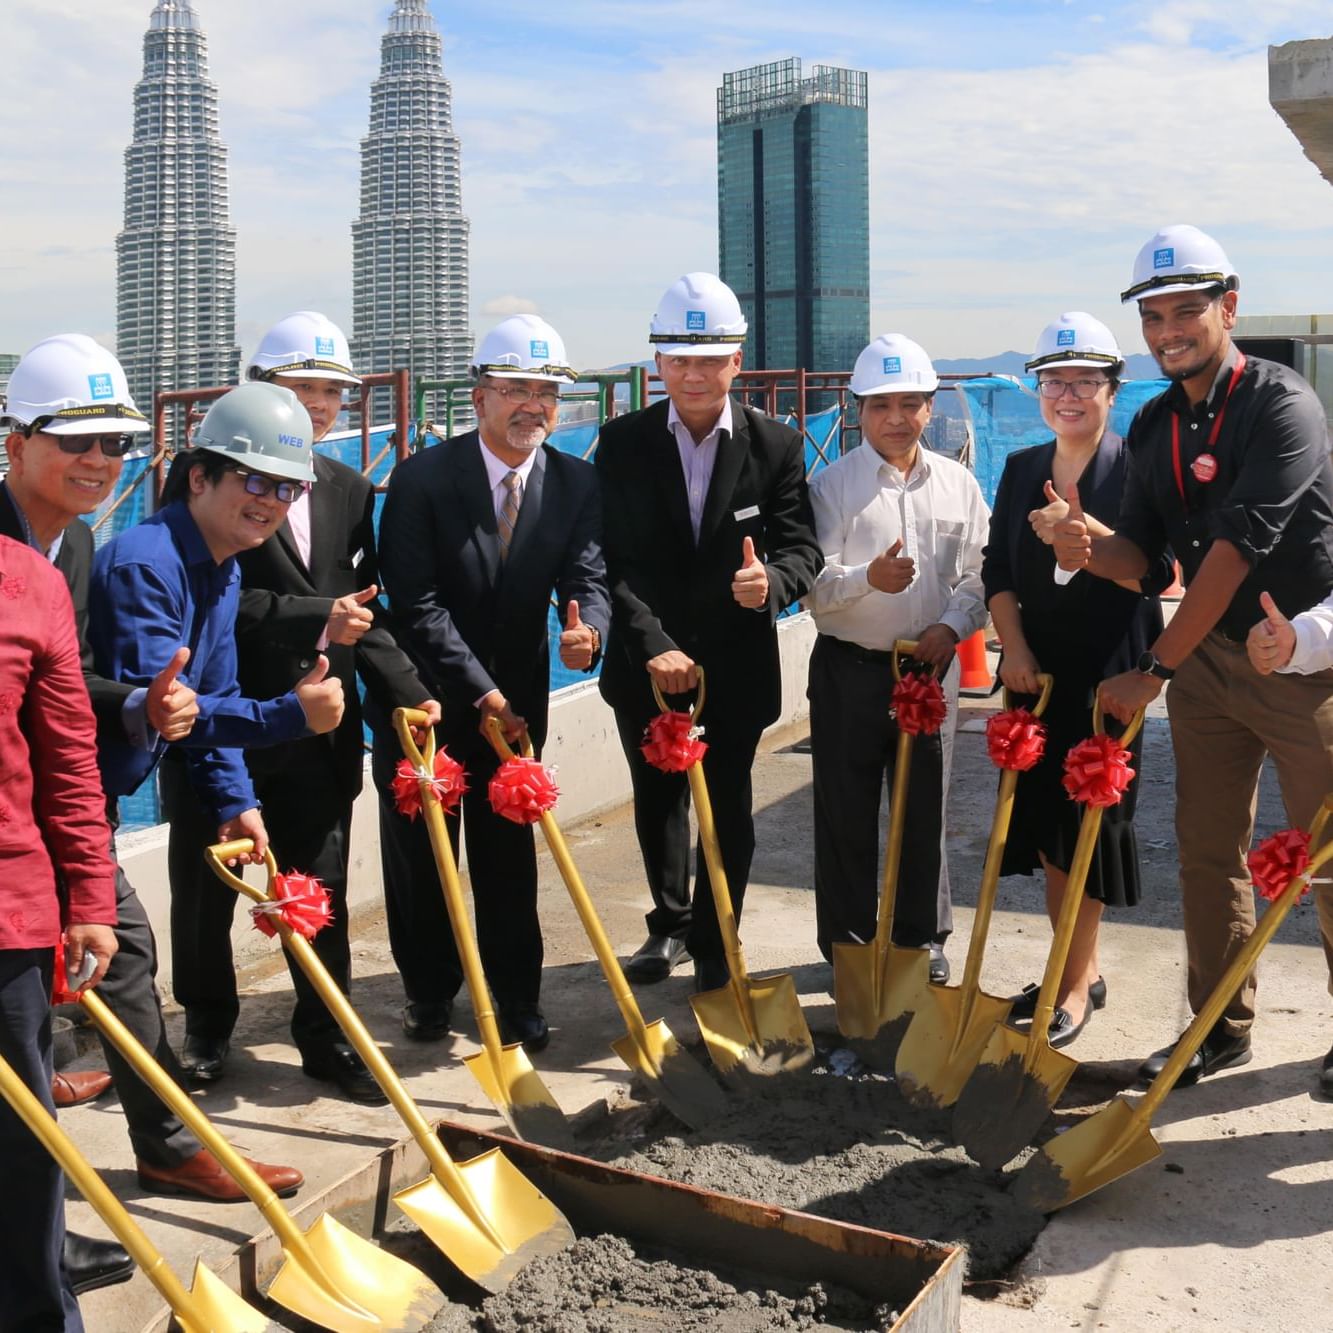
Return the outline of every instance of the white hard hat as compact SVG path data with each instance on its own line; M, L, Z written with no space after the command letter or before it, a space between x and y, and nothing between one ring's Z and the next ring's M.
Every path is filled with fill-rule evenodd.
M337 380L350 385L359 385L362 380L353 372L348 341L340 328L321 313L310 311L298 311L280 320L265 333L246 370L246 379L264 380L286 375L300 378Z
M939 378L928 355L920 345L900 334L889 333L876 338L858 355L849 386L857 397L910 392L932 393L938 388Z
M90 434L135 433L149 430L149 423L133 402L123 368L115 357L85 334L63 334L44 339L26 353L10 375L4 416L18 426L29 427L38 422L41 430L53 434Z
M649 340L655 351L667 355L700 356L730 356L745 342L748 326L735 293L715 275L697 272L684 275L669 287L660 300L651 323Z
M1221 246L1211 237L1192 225L1176 224L1159 230L1139 251L1134 263L1131 286L1120 294L1123 304L1165 293L1219 287L1229 291L1238 289L1239 278Z
M577 380L577 372L568 365L563 339L549 323L534 314L524 313L507 317L481 340L469 368L473 377L515 378L572 383Z
M1086 312L1072 311L1064 313L1042 330L1032 359L1026 362L1025 369L1030 372L1053 365L1104 369L1114 375L1119 375L1124 365L1123 357L1113 334L1103 323Z
M267 475L314 483L315 477L312 462L313 429L308 412L292 390L274 382L259 381L241 384L215 401L193 434L194 448L220 454L254 471Z

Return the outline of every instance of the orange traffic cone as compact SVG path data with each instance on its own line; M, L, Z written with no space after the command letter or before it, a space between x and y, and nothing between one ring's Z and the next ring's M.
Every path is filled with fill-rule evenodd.
M980 629L959 643L956 650L959 656L961 670L960 689L989 691L992 681L987 662L984 633Z
M1179 562L1174 565L1175 576L1171 585L1161 593L1161 597L1166 599L1179 600L1184 596L1184 590Z

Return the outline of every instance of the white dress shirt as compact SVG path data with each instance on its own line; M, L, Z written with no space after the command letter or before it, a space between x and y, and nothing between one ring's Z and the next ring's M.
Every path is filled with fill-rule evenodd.
M1281 673L1310 674L1333 667L1333 593L1322 602L1293 618L1291 622L1296 638L1292 656L1288 664L1278 669Z
M724 402L722 410L708 434L697 444L688 428L678 415L674 402L669 403L667 424L676 439L686 487L691 524L696 543L699 537L705 503L716 460L719 440L723 431L732 433L732 417L731 402L729 396Z
M301 559L309 572L311 563L311 504L310 497L313 487L304 488L300 495L290 504L287 515L287 520Z
M986 615L981 576L982 553L988 534L989 511L974 477L966 467L921 445L909 475L883 460L869 444L862 444L812 478L809 485L818 539L826 557L825 566L803 603L813 612L819 632L874 650L889 650L897 639L914 639L931 624L944 623L962 640L985 625ZM870 587L868 564L901 538L901 555L915 561L915 575L909 587L894 595Z
M494 513L499 524L507 495L504 479L512 471L517 472L522 483L521 495L526 493L527 484L536 456L536 449L529 451L521 464L516 467L512 467L496 456L478 436L478 441L482 459L484 463L491 493Z

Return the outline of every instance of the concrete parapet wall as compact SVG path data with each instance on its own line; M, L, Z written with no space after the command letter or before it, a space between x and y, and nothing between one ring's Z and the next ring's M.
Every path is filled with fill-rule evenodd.
M1292 42L1269 48L1269 99L1272 106L1301 144L1305 153L1327 180L1333 181L1333 37Z

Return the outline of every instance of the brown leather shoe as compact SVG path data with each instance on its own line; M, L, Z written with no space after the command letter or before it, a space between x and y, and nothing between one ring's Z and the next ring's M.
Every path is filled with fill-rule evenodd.
M107 1091L113 1081L110 1073L103 1070L71 1071L67 1073L56 1072L52 1080L52 1097L57 1108L65 1109L91 1102Z
M173 1167L157 1167L140 1159L135 1159L140 1186L149 1192L202 1198L219 1202L242 1202L248 1197L209 1151L202 1148L196 1155ZM278 1197L289 1197L297 1192L304 1179L302 1173L292 1167L269 1165L244 1158Z

